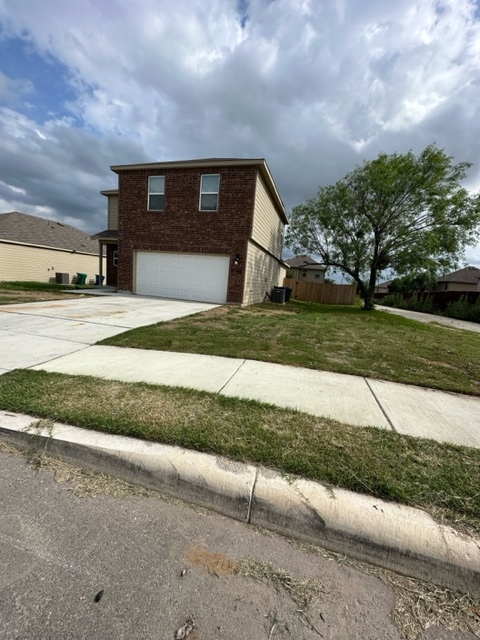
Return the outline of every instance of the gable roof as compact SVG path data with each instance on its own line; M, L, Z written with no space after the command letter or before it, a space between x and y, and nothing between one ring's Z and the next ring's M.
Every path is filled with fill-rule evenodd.
M300 255L286 261L290 268L304 268L309 265L316 265L323 268L322 266L308 255Z
M109 168L117 174L124 171L135 170L147 170L151 169L158 170L171 169L202 168L200 167L210 168L226 166L257 166L281 218L284 224L288 224L288 218L286 214L285 208L278 191L272 175L265 159L261 158L247 159L249 158L205 158L203 159L197 159L178 161L173 161L123 165L113 165ZM114 189L109 192L102 192L103 195L114 194Z
M476 267L471 266L467 266L467 267L451 273L439 278L438 282L454 282L466 284L477 284L480 278L480 269Z
M71 226L56 221L25 214L15 211L7 213L0 214L0 241L8 241L16 243L60 249L90 254L98 255L99 251L98 241L92 239L90 235Z

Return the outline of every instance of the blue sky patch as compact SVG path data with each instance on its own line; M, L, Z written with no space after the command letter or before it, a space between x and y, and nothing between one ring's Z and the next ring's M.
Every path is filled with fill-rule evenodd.
M237 11L239 15L240 24L244 29L248 20L248 14L249 0L237 0Z
M4 38L0 27L0 71L12 81L29 83L33 90L18 95L18 102L14 105L16 110L41 123L54 118L60 118L66 115L72 115L65 107L66 101L74 99L75 94L68 81L69 72L67 67L51 56L41 56L34 49L32 45L27 39L19 38Z

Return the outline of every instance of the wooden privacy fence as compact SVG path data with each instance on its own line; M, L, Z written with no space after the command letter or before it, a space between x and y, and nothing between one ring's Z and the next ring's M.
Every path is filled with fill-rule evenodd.
M327 284L303 281L299 281L292 278L284 278L284 286L292 289L291 297L301 301L316 302L326 304L351 305L355 304L356 292L356 284L349 285Z

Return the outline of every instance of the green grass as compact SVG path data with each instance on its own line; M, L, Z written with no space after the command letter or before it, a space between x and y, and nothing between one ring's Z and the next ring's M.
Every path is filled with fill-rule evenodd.
M480 395L480 334L418 322L381 311L366 312L357 307L319 305L294 301L284 306L267 303L246 308L224 307L200 314L133 330L105 340L100 343L124 347L198 353L250 359L339 372L475 395Z
M5 291L34 291L61 292L66 290L81 289L93 288L88 285L77 285L67 284L69 285L43 282L31 281L0 281L0 290Z
M332 420L250 401L190 390L135 383L125 383L36 371L17 370L0 377L0 408L64 422L104 432L141 438L146 440L177 445L201 451L224 455L236 460L258 464L380 498L423 508L455 524L462 523L480 532L480 450L399 435L386 430L348 426Z
M69 288L73 289L74 285L65 285L54 283L31 281L0 281L0 289L6 291L10 290L15 291L61 291Z
M93 288L87 285L64 285L55 283L51 283L32 281L0 281L0 305L28 303L33 302L42 302L46 299L64 299L64 297L72 297L72 291L76 289L86 289L85 293L88 294L88 289Z

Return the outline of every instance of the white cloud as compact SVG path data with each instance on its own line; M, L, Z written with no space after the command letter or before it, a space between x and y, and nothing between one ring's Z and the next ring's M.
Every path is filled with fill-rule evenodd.
M480 29L474 0L400 0L396 2L344 0L250 0L243 28L236 0L182 0L160 4L154 0L77 0L74 4L58 0L4 0L0 7L4 36L24 35L42 56L52 56L66 66L73 94L68 103L71 117L38 123L11 109L2 114L2 161L32 172L27 195L59 211L70 203L96 227L105 203L97 198L96 191L113 183L107 166L127 162L222 155L266 157L288 208L314 195L319 185L333 182L364 159L376 156L379 151L418 151L435 141L459 160L475 162L468 185L480 185L480 123L475 110L479 101ZM47 174L57 170L69 187L57 187ZM49 187L35 177L39 171ZM18 154L24 155L25 162L17 162Z
M33 84L30 80L14 79L10 78L0 70L0 103L11 105L15 105L27 95L33 93Z

